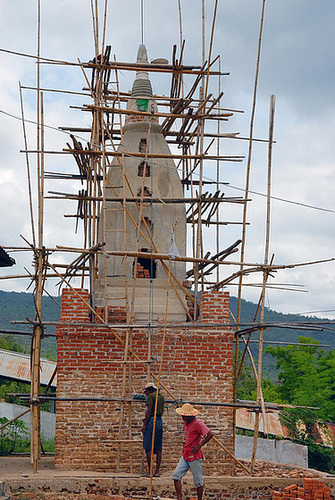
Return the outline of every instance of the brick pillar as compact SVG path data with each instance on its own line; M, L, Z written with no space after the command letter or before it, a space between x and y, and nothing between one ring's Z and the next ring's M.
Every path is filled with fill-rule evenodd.
M199 323L229 323L229 292L223 292L214 290L212 291L203 291L200 296L199 313Z
M80 322L90 322L90 311L84 302L89 303L89 294L88 290L84 289L75 289L75 291L71 289L64 289L62 295L62 305L61 316L60 320L65 322L69 321Z

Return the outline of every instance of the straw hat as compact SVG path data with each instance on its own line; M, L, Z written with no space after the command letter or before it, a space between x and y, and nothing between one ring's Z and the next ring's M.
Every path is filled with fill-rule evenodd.
M191 406L192 405L188 403L184 403L182 407L176 409L176 411L179 415L184 416L196 416L199 412L199 411Z
M149 389L147 388L152 388L156 390L157 390L157 386L152 382L150 382L146 384L144 388L144 390Z

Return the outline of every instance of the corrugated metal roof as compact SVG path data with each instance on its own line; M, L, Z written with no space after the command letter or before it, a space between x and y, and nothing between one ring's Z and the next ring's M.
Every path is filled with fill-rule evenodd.
M264 425L264 420L261 413L260 415L259 428L259 432L268 434L285 436L286 434L279 420L279 412L274 410L270 412L266 413L266 421ZM236 426L242 429L254 430L255 420L255 412L253 412L244 408L238 408L236 414Z
M26 382L30 382L31 378L30 365L30 356L25 354L0 349L0 376ZM49 382L53 374L57 364L56 362L41 358L40 367L40 377L41 385L48 385ZM53 387L57 387L57 375L56 375L51 385Z

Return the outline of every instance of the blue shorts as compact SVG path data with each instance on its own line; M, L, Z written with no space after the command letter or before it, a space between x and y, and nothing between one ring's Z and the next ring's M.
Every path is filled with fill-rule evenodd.
M190 468L192 473L195 487L199 487L203 486L202 465L202 459L198 459L193 461L186 461L182 456L177 465L172 477L173 480L181 480Z
M158 451L162 451L163 429L163 425L162 421L161 416L157 416L155 426L154 452ZM153 422L153 417L150 417L147 423L145 431L143 435L143 448L147 451L151 451L152 444Z

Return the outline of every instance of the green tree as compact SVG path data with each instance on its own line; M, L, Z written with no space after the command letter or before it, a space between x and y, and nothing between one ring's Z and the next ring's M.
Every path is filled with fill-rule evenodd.
M4 399L8 403L17 404L25 406L29 406L29 400L22 400L20 397L10 396L7 394L24 393L30 394L30 384L26 383L7 380L3 378L0 378L0 399Z
M5 335L1 337L0 338L0 349L1 349L18 352L21 353L26 352L18 342L10 335Z
M335 421L335 350L327 352L319 348L317 340L307 337L299 337L300 346L270 347L265 350L276 359L276 367L279 371L278 379L279 383L278 390L283 402L299 406L316 407L320 410L314 410L307 408L296 408L282 412L282 418L296 440L304 441L308 438L314 442L316 438L315 429L315 423L321 419ZM303 344L314 344L309 346Z
M237 398L243 400L247 400L251 399L251 395L253 391L256 387L256 381L251 366L245 362L244 362L242 367L240 373L237 386ZM239 364L241 359L241 355L239 352Z
M248 362L245 360L241 369L238 381L237 388L237 398L241 400L256 400L257 390L257 386L255 377L252 368ZM282 402L281 394L279 394L277 385L272 381L263 376L262 383L262 391L264 400L268 402ZM242 357L241 353L239 353L239 363Z
M0 430L0 456L8 455L14 452L15 447L19 446L23 443L24 435L28 435L28 429L22 420L17 420L7 425ZM0 417L0 427L5 424L9 421L6 417Z

